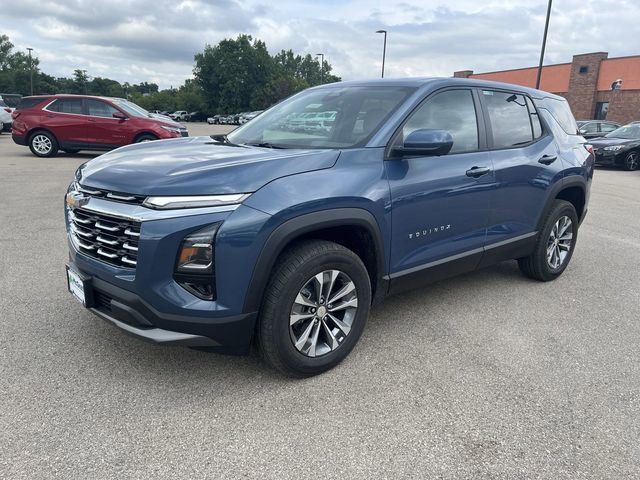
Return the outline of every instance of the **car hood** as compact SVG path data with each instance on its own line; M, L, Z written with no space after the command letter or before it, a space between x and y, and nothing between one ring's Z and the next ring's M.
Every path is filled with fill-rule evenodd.
M606 138L602 137L597 139L590 140L589 143L595 148L600 148L608 146L619 145L623 145L640 143L640 139L626 139L616 138L610 137L612 138Z
M148 142L123 147L95 158L82 165L77 176L83 186L139 195L195 195L254 192L266 184L278 178L304 172L329 168L334 165L339 155L338 150L312 150L274 149L222 144L207 137L187 137L178 139Z

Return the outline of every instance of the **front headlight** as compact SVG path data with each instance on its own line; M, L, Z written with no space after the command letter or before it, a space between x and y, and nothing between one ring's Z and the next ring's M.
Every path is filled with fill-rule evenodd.
M612 145L614 146L610 146L604 147L605 152L606 151L618 151L624 148L624 146L620 145Z
M177 257L174 275L176 282L191 293L204 300L215 300L215 278L214 257L215 253L214 246L215 236L222 222L220 222L208 226L185 237L182 242Z
M161 128L167 131L178 134L181 134L181 129L177 127L174 127L162 125Z
M143 203L143 206L156 209L174 209L217 206L234 205L242 203L245 199L249 197L250 193L241 193L239 194L207 195L193 196L155 196L147 197Z

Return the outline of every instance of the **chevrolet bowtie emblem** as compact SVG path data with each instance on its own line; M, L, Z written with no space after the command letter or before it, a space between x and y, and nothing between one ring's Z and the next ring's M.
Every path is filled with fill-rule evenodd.
M86 196L81 193L77 192L69 192L66 196L66 203L68 207L74 208L78 208L83 206L87 204L90 198L90 197Z

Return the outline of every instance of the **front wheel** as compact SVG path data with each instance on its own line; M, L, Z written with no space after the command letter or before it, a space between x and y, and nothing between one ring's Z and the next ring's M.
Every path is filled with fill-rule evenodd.
M140 136L135 140L135 143L140 143L152 141L157 140L157 137L154 136L149 134L145 134Z
M640 165L640 154L637 152L629 152L625 158L623 166L625 170L630 171L635 171Z
M282 256L275 268L265 292L258 329L258 344L265 360L272 366L289 376L302 377L316 375L334 367L348 355L358 341L368 318L371 301L371 285L366 267L354 252L338 244L326 241L312 240L300 243Z
M561 200L556 200L552 208L538 237L534 251L530 256L518 259L519 267L525 276L542 281L551 281L561 275L568 265L573 253L577 239L579 221L574 207L571 203Z

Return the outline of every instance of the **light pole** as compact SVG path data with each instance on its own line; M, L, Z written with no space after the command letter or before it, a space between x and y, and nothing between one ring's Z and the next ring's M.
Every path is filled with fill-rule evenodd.
M383 33L384 35L383 51L382 64L382 73L381 77L384 78L385 61L386 53L387 34L387 30L379 30L375 32L378 33Z
M87 85L88 81L87 70L81 70L83 74L84 90L85 96L87 93Z
M536 89L539 89L541 80L542 68L545 50L549 23L551 10L552 6L552 0L548 0L548 6L545 25L542 44L540 57L536 83Z
M321 58L321 72L320 70L321 76L321 84L323 84L323 76L324 58L324 54L322 53L317 53L316 56L320 56Z
M29 58L30 78L30 94L33 95L33 73L32 54L33 48L29 47L27 47L27 49L29 53Z

